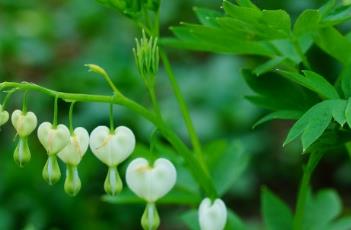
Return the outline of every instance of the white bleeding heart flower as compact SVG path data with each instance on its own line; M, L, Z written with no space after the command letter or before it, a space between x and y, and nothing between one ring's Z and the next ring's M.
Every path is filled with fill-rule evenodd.
M30 135L35 129L37 125L37 119L36 115L32 112L24 112L20 110L16 110L12 113L11 120L11 121L13 125L16 130L18 135L21 137L25 137Z
M9 113L5 110L4 110L2 105L0 105L0 126L6 123L9 119Z
M152 203L156 201L168 193L172 189L176 182L177 174L176 170L174 166L169 160L162 158L157 159L151 167L148 161L143 158L137 158L132 161L129 165L126 172L126 181L129 187L135 194L144 199L148 202Z
M90 147L94 155L102 162L110 167L113 167L124 161L133 151L135 147L135 137L133 133L128 127L122 126L117 127L113 133L111 133L110 129L105 126L99 126L93 130L90 136Z
M221 199L217 199L212 202L209 198L205 198L200 204L198 214L199 222L201 230L223 230L226 224L227 218L227 211L226 207L224 203Z
M58 156L64 163L72 165L78 165L85 154L88 148L89 144L89 135L88 131L84 128L80 127L77 128L76 127L70 137L70 141L58 154Z
M54 155L56 154L63 149L66 145L70 143L70 133L68 129L65 125L60 124L55 127L49 122L43 122L39 127L37 132L39 140L49 155Z

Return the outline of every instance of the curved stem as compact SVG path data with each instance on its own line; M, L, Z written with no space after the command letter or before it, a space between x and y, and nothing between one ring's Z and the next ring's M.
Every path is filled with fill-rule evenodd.
M19 90L18 88L14 88L10 90L5 97L2 103L2 106L4 110L11 96L18 90Z
M69 102L75 101L78 102L96 102L117 104L122 105L139 114L155 125L162 134L182 157L183 157L189 166L189 168L196 179L208 197L215 198L217 195L214 185L208 173L194 156L191 151L183 142L166 124L163 120L158 118L155 114L151 112L141 105L123 95L105 96L101 95L81 94L60 92L43 87L32 83L24 82L20 83L14 82L4 82L0 84L0 88L14 88L16 87L23 90L30 90L40 92L47 95L56 97Z

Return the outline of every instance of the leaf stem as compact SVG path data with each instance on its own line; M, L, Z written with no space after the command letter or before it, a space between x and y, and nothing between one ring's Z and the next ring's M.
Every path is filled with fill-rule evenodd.
M294 36L293 35L291 39L293 44L293 45L301 60L304 66L309 70L311 70L312 69L310 64L303 51L299 43L298 39Z
M293 230L302 230L302 228L303 218L305 214L305 210L307 199L310 189L310 181L312 174L314 170L318 164L323 154L323 152L312 152L309 158L307 163L308 164L303 167L303 175L300 186L298 194L297 202L294 220L293 225Z

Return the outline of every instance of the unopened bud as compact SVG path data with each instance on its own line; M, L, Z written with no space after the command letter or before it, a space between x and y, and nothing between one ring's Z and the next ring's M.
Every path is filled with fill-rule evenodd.
M141 224L144 230L155 230L159 227L160 223L160 219L158 214L157 209L154 203L147 203L146 207L141 219Z
M121 179L117 170L117 167L109 167L107 176L106 177L104 184L104 189L107 194L111 195L115 195L121 192L123 187L123 185Z
M2 105L0 105L0 126L6 123L9 119L9 113L5 110L4 110Z
M52 185L59 181L61 174L57 159L56 155L49 155L46 163L43 169L42 174L43 177L46 182L50 185Z
M30 148L29 150L28 142L28 138L26 137L20 137L14 152L13 156L16 163L21 167L22 167L27 163L30 161L31 157Z
M81 183L78 172L77 167L78 166L71 165L67 165L66 168L66 177L64 185L64 189L67 194L71 196L73 196L77 195L81 188Z

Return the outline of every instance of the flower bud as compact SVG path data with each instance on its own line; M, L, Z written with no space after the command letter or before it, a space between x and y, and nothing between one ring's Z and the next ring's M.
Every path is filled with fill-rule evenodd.
M116 167L109 167L107 176L106 177L104 184L104 189L107 194L111 195L115 195L121 192L123 187L123 185L117 169Z
M46 163L43 169L42 174L43 177L46 182L50 185L52 185L59 181L61 174L57 159L56 155L49 155Z
M52 124L48 122L44 122L39 126L38 131L38 136L39 140L49 155L53 155L56 154L63 149L66 145L70 143L70 133L67 127L66 126L61 124L54 128Z
M58 157L66 164L76 166L79 164L82 158L85 154L88 148L89 144L89 135L86 129L79 127L74 130L74 131L71 135L69 144L68 144L58 153Z
M201 230L223 230L226 224L227 218L227 211L226 207L224 203L221 199L216 199L216 200L212 202L209 198L205 198L201 203L199 207L199 213L198 211L199 217L199 222Z
M101 161L109 167L113 167L117 165L126 159L133 151L135 147L135 137L133 133L128 127L122 126L117 127L113 133L110 132L110 129L104 126L99 126L93 130L90 136L90 147L94 155Z
M32 112L23 112L20 110L16 110L12 113L11 120L11 121L15 129L16 129L17 133L20 137L24 137L28 136L33 132L37 125L37 119L36 115Z
M153 203L168 193L172 189L176 182L176 178L177 174L174 166L168 159L160 158L155 161L153 166L150 166L147 160L143 158L137 158L132 161L129 165L126 172L126 181L129 187L134 193L148 202Z
M2 105L0 105L0 126L1 126L6 123L9 119L9 114L8 112L4 110Z
M30 161L31 157L31 155L30 150L28 144L28 138L26 137L20 137L14 152L13 156L16 163L21 167L23 167L26 163Z
M77 167L78 166L70 165L68 164L66 167L66 177L64 185L64 189L67 194L71 196L76 196L80 190L81 188L81 183L78 172Z
M144 31L143 30L143 35L142 39L136 40L136 47L133 51L137 68L144 81L146 85L153 85L155 76L157 74L159 66L159 49L157 45L157 38L147 38Z
M154 203L147 203L145 210L142 216L141 223L142 226L144 230L157 230L160 224L160 220L157 209Z

